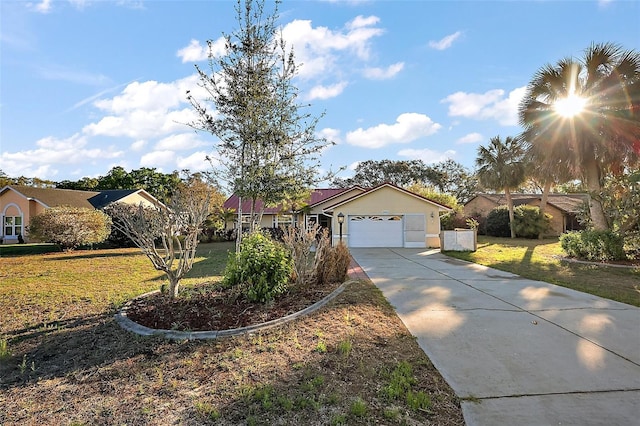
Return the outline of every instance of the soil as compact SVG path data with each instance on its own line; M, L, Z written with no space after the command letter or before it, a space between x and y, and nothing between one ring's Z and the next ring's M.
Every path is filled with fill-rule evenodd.
M142 337L122 330L114 319L111 304L86 303L82 312L53 323L5 328L8 350L0 360L0 425L30 426L59 424L130 425L316 425L464 425L459 399L430 361L378 289L363 274L349 272L351 280L343 292L321 309L280 326L243 335L204 341L172 341L158 336ZM159 295L137 301L138 320L159 327L229 328L259 322L300 310L330 293L337 285L293 289L275 302L267 305L242 304L238 296L210 285L182 289L179 298L172 302ZM430 403L426 408L412 408L404 396L392 398L384 390L391 385L394 371L402 363L409 363L412 372L411 393L424 395ZM54 311L69 311L79 303L70 300L46 307ZM36 315L39 307L35 304L25 304L20 307ZM356 402L366 407L366 413L353 411ZM225 313L203 315L207 311L216 313L220 309L229 309ZM219 318L241 317L224 323ZM260 318L249 321L245 312Z
M181 290L179 296L173 299L162 293L158 293L132 301L126 315L133 321L144 326L155 329L186 331L208 331L233 329L262 323L295 313L321 300L339 287L340 282L322 284L306 285L290 288L288 292L279 296L275 300L265 303L250 302L243 297L237 289L224 289L217 283L201 285Z

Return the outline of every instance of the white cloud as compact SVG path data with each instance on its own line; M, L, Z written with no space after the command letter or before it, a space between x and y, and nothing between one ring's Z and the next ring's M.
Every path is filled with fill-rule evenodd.
M130 149L134 151L140 151L147 145L147 141L143 140L138 140L131 144Z
M56 175L59 170L55 167L67 168L72 165L96 162L122 157L125 153L112 147L106 149L100 148L89 148L87 138L79 133L65 139L49 137L38 140L35 149L15 152L1 152L0 157L0 168L10 176L37 176L43 178L51 178Z
M208 59L211 47L211 54L215 57L224 55L226 52L224 37L221 37L211 43L209 47L209 43L202 45L199 40L193 39L191 40L189 45L179 50L176 55L182 59L182 63L191 62L199 62Z
M328 86L324 86L320 85L313 87L310 91L308 97L309 100L320 99L327 99L335 97L342 93L348 84L347 82L342 82L332 85Z
M134 82L126 86L121 93L111 98L98 100L93 105L107 114L98 121L87 125L83 128L83 132L88 135L125 136L135 139L149 139L162 137L175 132L184 132L187 128L186 124L196 120L196 115L191 107L187 106L186 93L189 89L194 97L203 98L202 89L197 86L198 80L197 76L194 75L168 83L161 83L154 81Z
M27 7L31 10L35 11L36 12L45 14L50 12L51 10L51 0L43 0L39 3L27 3Z
M467 144L476 143L481 141L485 138L479 133L470 133L461 138L456 141L456 143L461 144Z
M357 161L352 163L346 168L349 170L355 171L361 162L362 161Z
M339 144L342 143L342 139L340 130L338 129L329 128L325 128L318 132L319 136L324 138L331 142L331 141L337 143L335 144Z
M346 133L346 142L352 145L370 148L380 148L393 143L408 143L422 137L428 136L437 132L441 127L441 125L432 121L428 116L416 113L405 113L398 116L395 124L380 124L376 126L365 129L360 128L354 131Z
M301 64L298 76L304 79L324 75L329 71L334 69L340 58L338 52L355 53L355 57L361 60L367 60L370 55L370 43L373 38L381 35L385 31L375 26L379 23L379 18L372 16L367 17L359 16L346 24L343 29L334 31L326 27L313 27L310 20L294 20L283 27L282 33L289 46L293 46L297 63Z
M483 94L461 92L457 92L440 101L443 103L449 103L449 107L448 112L450 116L458 116L480 120L493 119L497 120L501 125L508 126L514 126L518 124L518 105L524 96L527 88L523 86L512 90L506 98L504 97L505 91L501 89L496 89L488 91Z
M187 169L192 172L210 170L212 165L207 159L207 157L212 158L214 164L216 164L215 158L210 154L204 151L199 151L185 157L177 157L176 164L179 170Z
M436 151L429 149L403 149L398 152L398 156L406 157L410 159L418 159L423 161L427 164L437 163L444 161L448 159L454 159L457 152L453 150L449 150L442 152Z
M174 151L183 150L188 150L206 145L206 142L202 141L196 133L181 133L179 134L174 134L160 140L155 146L155 150L170 150Z
M376 80L381 80L393 78L397 74L404 68L404 62L399 62L389 66L385 69L381 68L366 68L364 71L364 76L369 79Z
M459 31L446 36L440 40L436 41L429 41L429 46L437 50L445 50L451 47L454 41L455 41L463 34Z
M163 150L161 151L153 151L146 154L142 156L139 163L141 167L155 167L172 164L176 158L175 152L168 150Z
M93 103L98 108L109 113L119 114L137 110L153 111L158 110L166 110L172 107L176 107L182 102L186 102L186 91L188 88L183 79L170 83L160 83L156 81L133 82L126 86L122 93L110 99L102 99ZM196 81L190 80L192 84Z

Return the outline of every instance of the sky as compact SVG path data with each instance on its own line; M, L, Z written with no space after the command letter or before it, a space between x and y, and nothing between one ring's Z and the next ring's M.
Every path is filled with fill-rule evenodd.
M288 46L293 47L300 70L293 83L299 90L300 102L311 105L306 111L321 117L315 131L336 144L322 152L322 171L345 169L338 176L349 177L359 162L369 160L421 160L430 165L450 158L473 170L478 147L494 136L506 137L520 134L516 108L536 70L567 57L579 58L592 43L615 42L625 49L640 49L640 1L620 0L596 1L376 1L358 0L282 1L278 22ZM212 41L215 55L223 54L221 37L238 29L233 0L122 0L114 1L68 0L0 1L0 169L10 177L26 176L59 181L101 176L117 165L129 170L150 167L167 174L175 170L205 171L211 168L205 157L215 158L215 136L195 131L186 124L196 118L186 98L186 91L201 97L194 65L207 69L207 39Z

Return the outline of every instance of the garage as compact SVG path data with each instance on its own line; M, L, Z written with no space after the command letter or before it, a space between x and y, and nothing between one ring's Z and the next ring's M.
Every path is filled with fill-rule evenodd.
M395 215L354 215L348 217L349 235L349 245L352 247L403 247L404 242L403 235L403 221L401 216Z
M327 207L323 207L323 213L332 217L331 227L334 244L342 240L348 247L358 248L375 247L383 248L402 247L412 248L439 247L440 241L439 236L440 228L439 213L450 209L420 195L388 183L384 183L373 188L356 193Z

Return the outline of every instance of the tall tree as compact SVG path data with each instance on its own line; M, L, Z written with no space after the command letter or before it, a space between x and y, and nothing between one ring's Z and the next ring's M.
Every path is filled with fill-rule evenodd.
M581 60L566 58L553 65L548 64L538 70L529 84L525 95L519 107L519 119L524 128L523 137L531 145L531 150L542 164L547 161L570 177L583 180L591 194L590 213L594 228L602 230L610 227L602 206L603 179L607 174L620 175L625 167L637 164L640 156L640 53L634 50L624 50L613 43L591 44Z
M463 204L476 195L478 188L477 177L461 164L451 159L434 164L430 167L433 173L429 179L438 190L444 193L455 196L459 203Z
M440 176L421 160L367 160L361 162L356 166L354 176L346 179L334 179L333 184L340 187L349 187L355 185L359 185L365 187L371 187L379 185L383 183L391 183L398 186L405 187L416 183L425 184L432 184L434 179Z
M277 204L284 199L298 198L309 187L324 179L319 173L319 154L330 142L317 136L315 130L319 119L304 111L307 106L297 102L298 92L292 81L298 71L292 50L288 50L276 25L279 2L276 2L273 13L267 14L264 0L238 0L236 11L239 28L231 34L225 36L226 53L218 58L214 54L209 40L209 72L196 67L201 85L209 95L208 99L197 99L188 91L187 96L199 119L189 124L195 129L209 132L219 139L216 148L220 165L217 169L218 175L240 199L251 199L252 228L259 223L262 212L255 210L259 199L267 206ZM240 219L243 213L240 205L238 212ZM215 113L209 110L215 106Z
M510 190L516 189L525 180L525 165L523 161L523 156L524 152L521 142L518 138L506 137L504 144L499 136L491 138L487 147L479 146L476 161L477 170L476 174L481 185L489 189L496 190L504 190L509 212L511 238L515 238L514 208Z

